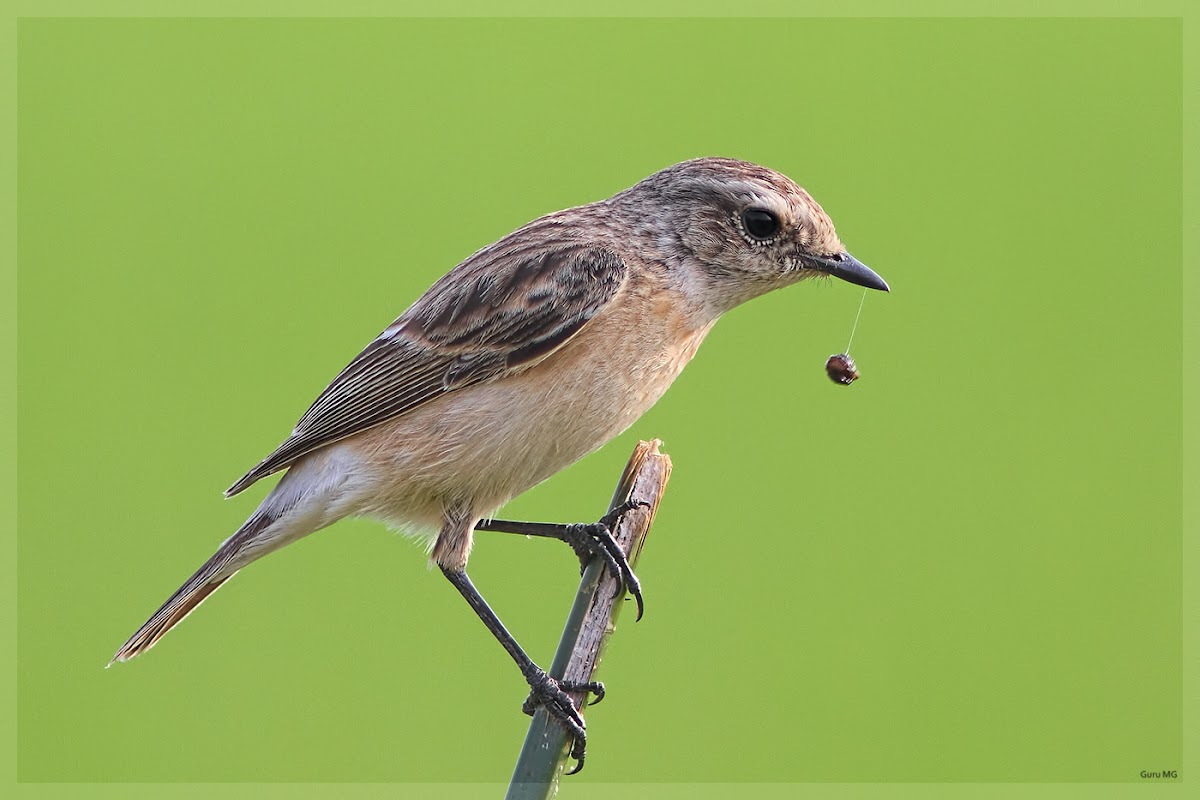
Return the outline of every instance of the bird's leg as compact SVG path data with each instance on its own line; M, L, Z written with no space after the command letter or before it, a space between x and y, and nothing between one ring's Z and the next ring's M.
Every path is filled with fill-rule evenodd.
M565 542L573 548L581 562L581 571L593 557L601 558L617 584L617 593L623 587L634 597L637 607L637 620L641 619L644 609L640 582L632 570L624 552L613 537L612 532L619 523L622 516L631 509L647 505L643 502L628 500L611 510L597 522L577 524L539 523L499 520L483 520L476 524L475 530L502 532L552 538Z
M532 715L538 705L544 706L552 717L567 730L572 739L571 757L577 761L576 765L568 775L582 770L586 753L586 726L577 706L566 691L585 692L585 705L587 693L595 694L598 702L604 697L604 686L597 682L572 682L554 678L539 668L523 650L471 582L465 571L442 567L442 571L517 664L531 688L530 695L522 706L523 712Z

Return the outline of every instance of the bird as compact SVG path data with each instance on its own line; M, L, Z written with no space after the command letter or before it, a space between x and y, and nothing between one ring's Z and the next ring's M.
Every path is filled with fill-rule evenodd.
M225 491L231 498L267 476L287 470L247 519L185 583L118 649L109 665L143 654L242 568L273 551L349 516L376 519L427 542L432 563L440 569L516 662L531 689L526 707L541 705L570 733L577 772L586 755L586 728L569 690L603 695L600 684L569 684L546 675L525 653L470 581L466 569L477 529L550 536L570 543L582 557L601 556L642 606L640 586L610 534L625 506L595 523L576 525L507 522L492 517L507 501L554 475L626 430L663 395L725 312L765 293L813 278L830 276L875 290L891 291L882 277L847 252L827 214L805 189L780 172L742 160L707 156L668 166L609 198L542 216L472 254L439 279L339 372L278 447Z

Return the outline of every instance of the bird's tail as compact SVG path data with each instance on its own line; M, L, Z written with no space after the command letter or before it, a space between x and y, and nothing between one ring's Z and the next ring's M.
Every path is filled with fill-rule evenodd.
M327 454L311 456L294 465L266 497L258 509L159 609L115 654L110 663L126 661L148 650L240 569L257 559L356 511L353 497L345 494L343 486L353 464Z
M279 518L275 515L265 515L261 509L232 536L224 542L214 555L199 568L116 652L109 664L126 661L146 651L189 614L247 563L265 552L256 553L254 558L247 559L241 556Z

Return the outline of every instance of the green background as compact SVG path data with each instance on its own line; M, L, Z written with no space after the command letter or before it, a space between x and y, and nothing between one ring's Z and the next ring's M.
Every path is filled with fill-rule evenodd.
M219 492L275 445L334 373L441 273L467 254L536 215L606 196L675 161L709 153L753 159L794 176L825 205L850 249L893 283L893 295L868 297L853 348L865 378L849 390L831 385L820 365L845 344L861 292L845 284L804 284L731 312L666 398L619 441L509 505L506 517L555 520L594 519L637 438L662 437L677 467L641 566L648 616L635 626L626 614L601 672L611 697L588 715L592 755L579 781L1138 781L1139 771L1181 768L1180 23L1166 20L374 20L26 20L18 27L20 300L18 778L23 781L504 781L526 726L519 674L417 547L368 522L345 522L249 568L145 659L103 671L109 655L254 507L253 497L220 502ZM543 542L481 535L471 574L535 659L549 661L577 579L568 549Z

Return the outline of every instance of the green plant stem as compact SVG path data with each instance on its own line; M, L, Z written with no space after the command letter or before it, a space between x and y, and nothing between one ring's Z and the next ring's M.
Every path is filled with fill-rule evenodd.
M623 604L620 597L614 598L616 583L599 558L593 558L585 569L549 671L552 677L584 682L589 681L598 665L608 639L614 631L616 616ZM613 534L632 567L636 564L670 474L671 459L659 451L660 440L639 442L625 468L612 499L610 511L631 500L646 504L626 512ZM510 800L544 800L555 796L567 757L568 741L566 731L540 707L533 717L516 764L506 797ZM576 705L585 701L582 695L572 693Z

